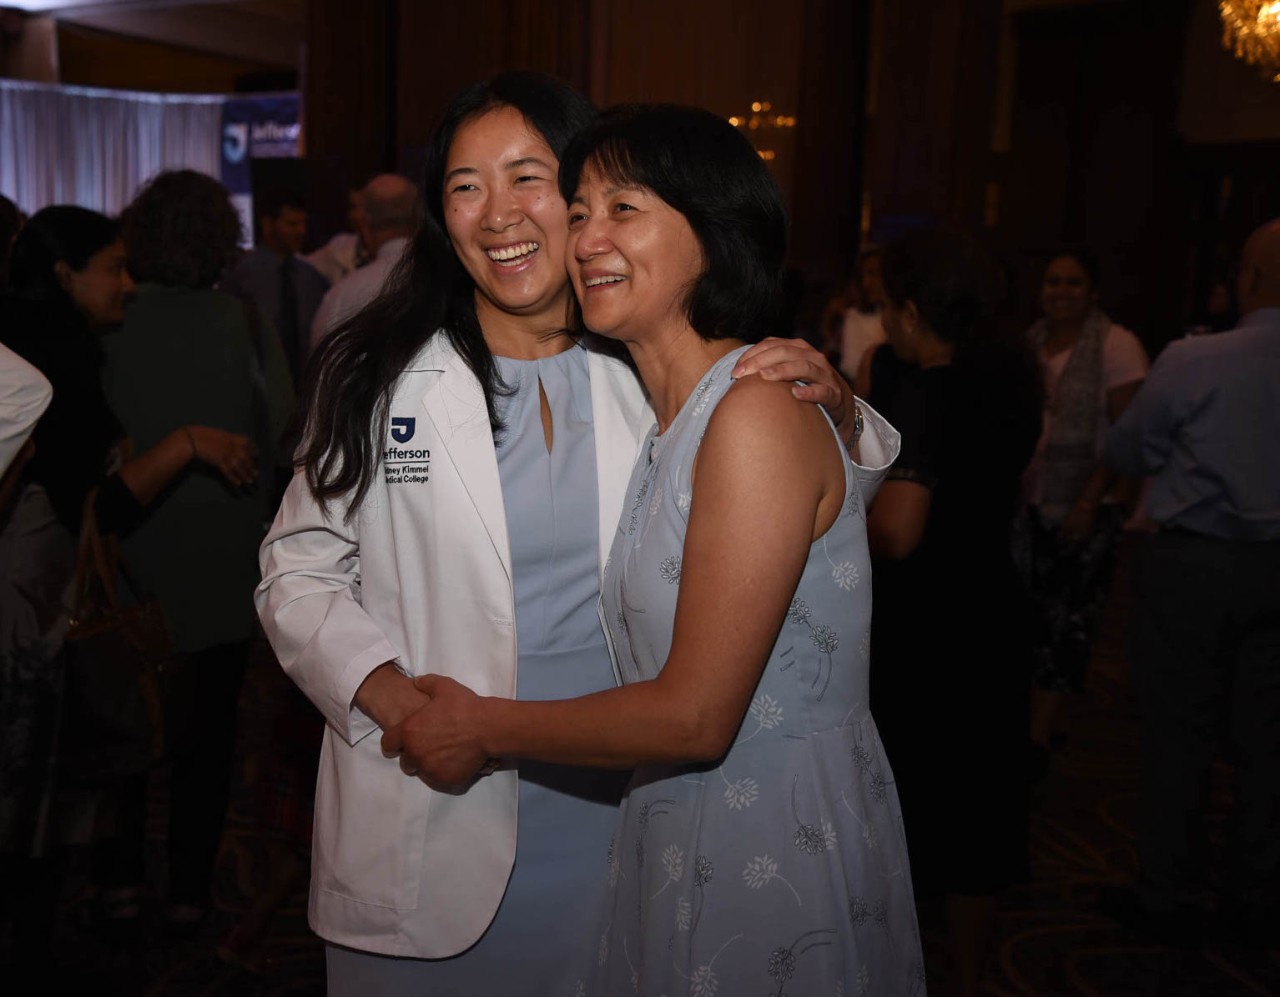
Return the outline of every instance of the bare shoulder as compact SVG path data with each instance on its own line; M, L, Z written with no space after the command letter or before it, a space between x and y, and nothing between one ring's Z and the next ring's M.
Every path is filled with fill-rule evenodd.
M833 431L817 405L794 398L790 382L766 381L753 374L742 378L726 393L711 416L699 451L696 481L707 476L725 495L738 499L748 495L768 506L770 516L785 510L812 541L829 527L843 501L845 482L843 456Z
M818 405L796 399L792 393L792 381L767 381L754 373L740 378L722 398L708 424L708 435L724 433L761 445L783 449L809 444L818 445L833 442L833 437Z

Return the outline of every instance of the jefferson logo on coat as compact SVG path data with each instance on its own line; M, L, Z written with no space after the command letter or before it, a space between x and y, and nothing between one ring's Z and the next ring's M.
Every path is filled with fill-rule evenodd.
M396 446L389 446L383 452L384 478L386 484L399 484L426 483L429 479L430 449L407 449ZM416 419L411 417L392 417L390 434L395 443L402 444L408 443L413 437L416 426Z

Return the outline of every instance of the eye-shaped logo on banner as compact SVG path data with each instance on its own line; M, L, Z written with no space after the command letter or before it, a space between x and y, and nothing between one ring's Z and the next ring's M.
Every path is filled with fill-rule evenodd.
M412 439L415 431L416 419L411 417L392 417L391 422L391 436L398 443L403 444Z
M222 148L223 156L228 163L235 164L242 162L245 158L248 151L248 125L244 123L232 123L224 126Z

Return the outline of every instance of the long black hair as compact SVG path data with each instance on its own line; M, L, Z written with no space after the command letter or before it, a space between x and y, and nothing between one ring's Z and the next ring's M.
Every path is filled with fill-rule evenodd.
M10 258L10 292L25 299L74 308L74 303L58 278L55 267L58 262L64 262L73 271L79 272L87 267L92 257L120 239L120 226L117 221L96 211L73 205L53 205L37 211L15 237Z
M380 441L385 437L389 403L396 381L418 352L437 334L445 335L477 378L484 393L491 426L501 428L494 402L501 382L475 312L475 286L452 247L446 227L443 200L444 173L451 144L460 126L492 110L506 106L518 110L559 159L573 136L593 122L597 114L589 101L562 81L533 71L508 72L462 90L448 105L427 146L423 183L424 222L377 300L341 325L323 341L309 370L309 413L304 447L300 457L311 493L321 501L348 494L346 517L350 519L369 489L376 471Z

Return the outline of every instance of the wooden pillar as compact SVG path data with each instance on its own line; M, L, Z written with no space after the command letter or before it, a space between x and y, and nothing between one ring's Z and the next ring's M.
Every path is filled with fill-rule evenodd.
M1189 205L1181 175L1185 158L1177 131L1178 96L1190 3L1172 0L1156 9L1141 0L1116 1L1067 9L1028 11L1014 17L1018 67L1009 152L1003 157L1000 220L993 234L1009 260L1020 263L1021 297L1031 312L1043 259L1063 242L1086 244L1101 260L1103 305L1155 348L1169 337L1183 308L1181 280Z
M870 0L807 0L803 7L805 20L800 61L799 99L792 204L790 261L811 278L837 285L842 281L859 248L862 191L864 186L863 147L869 54L868 36Z
M879 61L871 141L868 191L871 210L871 235L878 241L887 240L922 222L946 222L966 230L980 231L985 213L1002 8L1001 0L895 0L883 3L879 37Z
M347 191L364 183L373 175L395 167L394 125L396 104L395 63L396 0L373 0L355 5L346 0L308 0L302 87L307 189L312 235L321 239L346 228Z
M533 69L555 75L586 93L589 88L593 7L591 0L472 0L465 17L442 17L437 6L408 0L401 3L397 39L397 73L396 158L400 170L417 179L426 143L446 103L459 89L508 69Z

